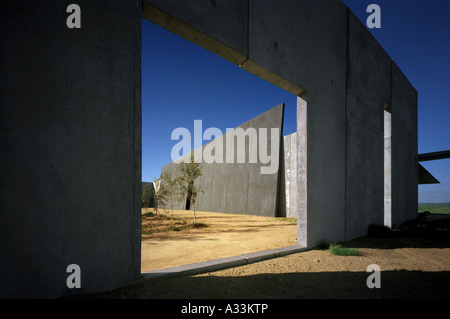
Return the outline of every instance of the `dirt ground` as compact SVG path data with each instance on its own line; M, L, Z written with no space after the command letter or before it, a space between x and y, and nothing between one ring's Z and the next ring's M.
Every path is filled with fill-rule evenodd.
M277 218L209 212L196 212L196 222L201 227L193 228L193 211L174 210L173 219L167 219L172 216L172 211L165 213L166 218L161 218L161 213L157 215L143 216L142 221L141 268L142 272L178 266L248 253L296 245L296 220L287 218ZM174 227L177 231L173 231Z
M356 248L361 254L357 256L335 256L327 250L315 249L233 268L198 275L144 280L140 283L109 292L85 296L83 298L168 299L296 299L301 298L354 299L399 299L450 298L450 219L434 224L430 231L406 231L389 238L375 238L363 237L342 243L343 247ZM173 265L187 262L191 253L201 251L208 252L208 256L199 257L218 258L223 257L223 250L230 249L231 244L244 245L249 249L274 248L273 245L287 246L294 243L295 223L277 224L273 221L245 216L233 216L237 225L232 225L225 217L206 214L197 220L212 226L197 229L143 236L143 252L157 255L178 241L184 246L174 249L178 257L165 263ZM366 281L370 275L367 271L367 267L372 264L377 264L380 268L380 280L381 288L368 288ZM147 261L151 268L158 268L163 264L155 265L156 261L147 256L143 256L143 262ZM207 246L214 244L217 255L212 255ZM283 239L279 241L274 240L275 234L283 234ZM228 239L220 246L224 236ZM264 246L256 246L259 241ZM229 250L225 254L235 253ZM245 220L244 224L238 225Z

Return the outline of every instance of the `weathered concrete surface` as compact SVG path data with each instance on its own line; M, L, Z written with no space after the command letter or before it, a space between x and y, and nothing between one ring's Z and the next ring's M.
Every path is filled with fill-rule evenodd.
M415 218L418 210L418 171L417 164L418 150L417 127L417 92L395 63L396 62L392 62L392 163L392 226L401 224L403 221Z
M222 163L207 163L202 157L202 175L196 181L196 185L204 192L199 194L195 209L201 211L223 212L237 214L246 214L277 217L278 186L279 180L279 168L272 174L262 174L261 169L272 164L261 162L259 147L262 135L259 129L263 128L267 129L267 135L268 154L275 151L279 160L279 155L283 125L284 103L273 108L235 128L235 131L230 131L202 146L202 155L207 147L219 148L222 143L223 151ZM245 158L238 159L239 138L234 133L239 129L243 129L242 136L245 136ZM179 174L176 162L172 162L162 168L162 173L171 171L173 177ZM271 128L277 129L279 141L274 142L279 149L271 150L272 141ZM186 200L183 200L174 204L175 209L185 209ZM227 149L227 141L234 134L233 149ZM190 153L183 156L190 159ZM256 134L250 134L253 129Z
M141 1L117 0L103 3L84 0L76 1L82 9L82 29L66 29L66 3L47 0L36 2L21 0L2 5L0 16L2 43L0 50L1 90L0 99L0 242L1 296L58 296L78 292L101 291L129 283L139 275L140 199L141 188L140 95L140 35ZM363 233L369 222L383 223L384 172L383 103L391 106L392 122L391 156L392 200L391 224L395 225L417 214L417 91L340 0L301 1L253 0L208 1L144 0L143 16L239 65L244 69L294 94L305 98L298 109L302 119L297 137L297 199L299 244L312 247L321 240L340 241ZM73 263L80 264L82 272L82 288L76 292L66 287L66 266ZM228 166L224 165L212 174L228 181ZM226 197L215 201L218 212L226 203ZM217 198L227 193L218 188ZM249 178L249 187L256 181ZM241 200L232 204L237 208Z
M283 169L285 185L284 191L285 193L285 217L297 217L297 132L288 135L283 137L284 155L283 157L284 161L284 171Z
M367 234L367 226L372 223L383 225L384 219L384 104L391 104L391 60L385 52L355 15L348 11L348 35L347 40L348 54L347 77L346 134L346 238L350 239Z
M108 290L127 284L139 278L140 270L141 117L140 34L140 1L109 1L107 7L101 2L80 0L76 2L82 9L82 29L67 29L66 24L68 1L13 1L2 3L0 13L0 34L2 41L0 48L0 286L0 297L56 297L69 294ZM81 267L81 289L68 289L66 267L75 263Z

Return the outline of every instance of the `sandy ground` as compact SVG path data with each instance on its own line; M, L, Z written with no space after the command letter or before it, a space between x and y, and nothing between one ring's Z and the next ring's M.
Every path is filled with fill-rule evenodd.
M143 272L211 260L243 254L296 245L296 222L290 219L205 212L196 212L196 223L205 223L206 227L184 229L180 231L153 232L149 235L142 234L141 259L141 271ZM171 226L183 228L185 221L188 225L193 224L193 211L175 210L174 215L175 219L171 222ZM172 217L171 212L164 214ZM144 216L143 225L147 222Z
M345 247L357 248L360 252L360 256L336 256L325 250L315 249L242 266L198 275L144 280L140 283L108 292L85 296L81 298L174 299L271 299L330 298L399 299L450 298L450 243L449 230L450 222L448 221L432 234L439 234L431 238L420 236L397 236L386 239L363 237L341 244ZM290 223L275 225L270 222L247 216L233 216L237 225L231 225L227 218L205 214L204 220L211 225L221 225L221 231L214 227L190 230L185 233L181 232L163 233L157 236L143 237L143 261L147 261L150 269L199 260L192 256L200 252L199 259L241 254L243 245L248 250L261 250L261 247L271 248L275 245L286 246L294 243L295 229ZM380 268L380 288L369 289L366 282L370 274L366 268L372 264L377 264ZM158 264L150 255L162 254L164 250L176 244L178 248L173 249L178 257L165 259L164 264ZM283 235L280 241L275 240L275 234ZM230 247L238 247L238 251L233 251ZM246 220L243 226L238 222Z

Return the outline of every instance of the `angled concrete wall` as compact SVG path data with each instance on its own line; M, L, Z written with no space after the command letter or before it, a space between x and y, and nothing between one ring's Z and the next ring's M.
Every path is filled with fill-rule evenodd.
M109 1L107 6L101 2L77 0L82 12L82 29L67 29L66 22L68 1L10 1L1 5L0 89L0 208L0 297L57 297L70 294L109 290L137 280L140 274L141 127L140 68L140 1ZM78 264L81 270L81 288L68 289L66 282L69 275L66 271L69 264Z
M268 155L273 151L279 156L283 124L284 104L281 104L244 123L235 129L244 129L244 134L251 129L255 129L256 135L249 134L245 139L245 163L238 163L238 145L236 137L232 151L226 147L228 138L233 135L233 131L228 132L201 147L202 154L207 147L216 148L222 144L223 150L223 156L222 163L208 163L203 159L201 165L203 174L196 181L196 185L204 192L199 194L195 209L201 211L208 211L277 217L277 209L279 174L279 168L272 174L262 174L261 169L271 164L260 162L259 151L259 142L262 137L259 128L267 128ZM271 141L271 128L278 129L280 140L275 142L279 150L270 150ZM174 177L179 174L176 162L172 162L162 168L162 173L170 171ZM184 200L173 205L177 209L185 209L186 201ZM234 153L234 164L228 161ZM190 159L191 153L183 156ZM254 156L256 163L249 161ZM279 166L280 158L277 158Z

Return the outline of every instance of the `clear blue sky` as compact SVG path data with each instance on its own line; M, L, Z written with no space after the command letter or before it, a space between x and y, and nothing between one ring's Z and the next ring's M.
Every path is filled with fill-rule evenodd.
M226 128L234 128L282 102L286 103L283 135L295 132L296 97L289 93L243 70L220 57L144 19L142 23L142 112L143 130L142 181L151 181L160 175L161 167L171 162L171 150L177 141L171 141L171 132L178 127L185 127L192 131L194 120L199 119L203 120L203 130L209 127L216 127L225 132ZM419 154L423 153L450 149L450 104L448 96L450 89L450 0L390 0L386 1L344 0L345 4L365 23L367 16L366 7L373 2L381 7L381 29L368 29L374 36L418 91L418 112ZM419 202L450 202L450 159L425 162L421 164L440 181L439 185L419 185Z

